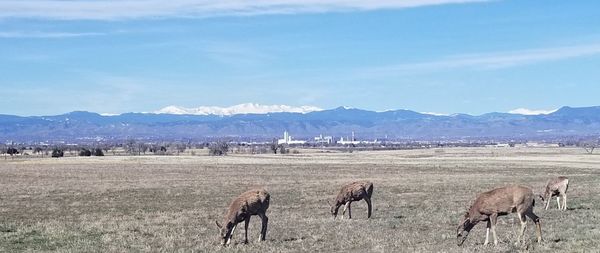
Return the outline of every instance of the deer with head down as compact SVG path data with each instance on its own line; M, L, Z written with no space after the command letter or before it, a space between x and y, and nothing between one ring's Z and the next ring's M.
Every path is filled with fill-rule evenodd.
M567 210L567 205L566 200L567 198L566 193L568 189L569 179L563 176L559 176L548 181L545 190L544 194L540 196L545 205L545 211L549 208L551 198L556 196L557 200L558 210ZM562 207L560 202L561 198L563 202Z
M222 225L217 221L215 222L220 231L221 244L224 246L230 244L233 235L238 223L245 221L245 239L244 243L248 243L248 228L251 216L256 215L260 217L262 221L262 226L259 238L260 241L264 241L266 236L268 219L266 212L269 206L270 199L270 195L265 189L254 189L243 193L233 200L229 206Z
M340 206L344 205L344 208L342 212L342 219L346 211L348 209L348 218L351 219L351 203L355 201L365 200L368 206L368 212L367 217L370 218L372 211L372 206L371 199L373 191L373 183L366 181L359 181L357 182L352 182L347 184L342 187L335 200L334 205L328 202L331 207L330 211L334 218L334 220L337 216Z
M460 247L464 243L471 229L478 223L483 221L487 222L486 238L484 244L486 246L489 242L489 232L492 231L495 246L498 242L495 229L498 216L502 216L511 213L516 213L521 225L521 230L517 240L517 244L520 242L525 232L527 224L527 216L535 222L536 226L537 240L540 244L542 240L540 219L533 212L535 197L532 190L527 187L514 185L499 188L479 194L475 201L465 214L460 223L457 229L457 243Z

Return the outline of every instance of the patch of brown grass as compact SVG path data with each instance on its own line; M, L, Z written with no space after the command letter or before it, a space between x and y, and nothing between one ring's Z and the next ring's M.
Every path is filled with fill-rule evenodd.
M600 194L600 156L583 154L579 149L522 149L459 148L449 149L340 153L305 153L301 155L232 155L224 157L192 156L98 157L84 158L5 160L0 163L0 251L121 252L137 251L284 252L329 252L333 251L370 252L414 251L427 252L566 251L593 251L600 247ZM497 230L500 242L498 246L483 246L486 225L477 225L463 247L456 247L454 234L459 217L478 193L495 187L513 183L528 185L539 193L548 178L557 175L570 176L568 211L559 213L554 200L551 210L543 211L539 200L535 212L541 217L544 241L540 246L535 241L533 223L528 227L525 245L514 246L519 225L512 215L500 218ZM249 232L250 244L242 244L243 226L238 229L231 247L223 248L218 245L215 219L220 219L230 200L241 192L255 186L265 186L272 194L271 207L267 213L270 219L267 241L259 243L260 218L252 218ZM366 203L353 203L353 220L332 220L326 201L333 199L341 184L356 179L371 179L375 186L373 197L374 211L372 219L366 220Z

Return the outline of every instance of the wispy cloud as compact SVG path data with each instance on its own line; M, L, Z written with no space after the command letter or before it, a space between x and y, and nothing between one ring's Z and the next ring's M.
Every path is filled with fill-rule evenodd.
M106 20L157 17L194 17L260 15L271 14L318 13L324 12L357 11L409 8L433 5L454 4L476 2L484 2L490 0L374 0L370 1L356 0L262 0L258 1L238 0L172 0L168 1L160 0L125 0L121 1L109 0L81 1L47 0L5 0L0 3L0 17L66 19L77 19Z
M592 44L561 47L543 48L483 54L473 54L452 56L444 58L438 60L373 67L364 69L365 74L370 75L399 74L417 72L425 72L449 70L459 68L492 69L498 69L550 61L554 61L600 54L600 43L598 44Z
M509 111L509 113L516 114L528 115L532 115L549 114L554 112L558 110L557 109L549 110L541 110L522 108L519 108Z
M12 31L7 32L0 32L0 38L41 38L45 39L52 38L71 38L76 37L97 36L106 35L105 33L101 33L89 32L81 33L59 32L32 32Z

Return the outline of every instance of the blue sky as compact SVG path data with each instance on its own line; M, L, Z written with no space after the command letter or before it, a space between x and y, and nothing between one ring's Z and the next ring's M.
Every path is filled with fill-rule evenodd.
M194 107L205 105L226 106L250 102L263 104L308 105L331 108L343 105L372 110L409 109L422 112L479 114L492 111L506 112L518 108L552 110L564 105L575 106L600 105L600 1L559 1L379 0L367 1L265 0L257 2L236 0L210 1L106 0L86 1L26 0L0 1L0 114L47 115L82 110L104 113L149 112L171 105Z

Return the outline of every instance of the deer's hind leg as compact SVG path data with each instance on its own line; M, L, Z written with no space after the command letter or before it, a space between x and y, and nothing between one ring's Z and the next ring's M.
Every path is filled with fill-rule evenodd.
M246 216L244 220L245 224L244 223L245 231L245 238L244 243L247 244L248 242L248 230L250 219L250 215L249 215L247 216Z
M520 233L518 235L516 244L518 245L522 240L527 227L527 219L524 213L517 212L517 215L521 225Z
M368 210L367 217L370 218L372 214L372 205L371 198L369 197L368 197L364 198L364 199L367 204Z
M539 217L533 213L533 208L531 208L524 214L528 217L533 220L536 226L536 232L538 244L542 242L542 238L541 223Z
M259 241L264 241L266 238L267 229L268 225L268 218L265 213L259 213L258 215L261 219L262 223L260 236L259 237Z

